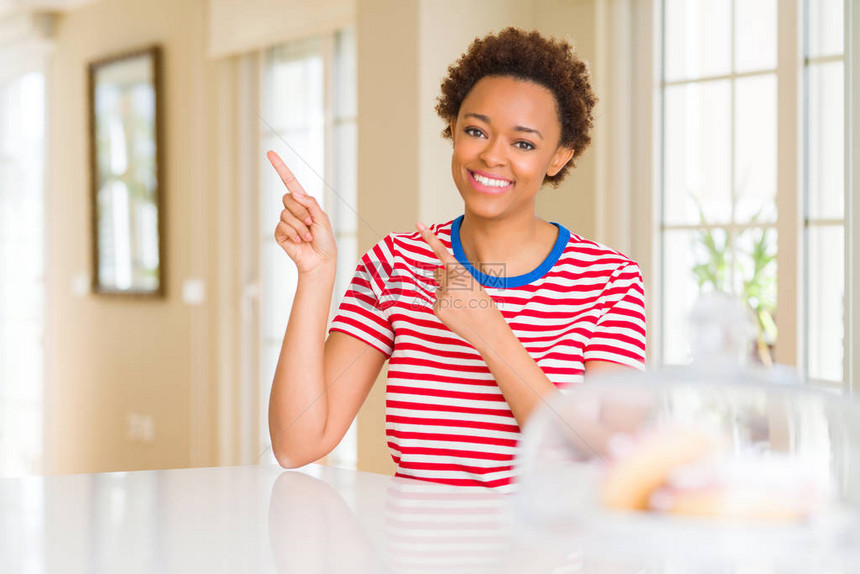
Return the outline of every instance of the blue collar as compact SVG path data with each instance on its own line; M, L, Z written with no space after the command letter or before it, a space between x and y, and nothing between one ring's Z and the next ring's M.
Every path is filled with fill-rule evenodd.
M524 286L542 277L554 266L561 256L570 238L570 232L563 226L554 222L549 222L557 227L559 231L557 239L550 253L540 265L532 271L526 274L510 277L504 276L504 264L483 263L483 268L487 273L478 270L469 262L463 250L460 238L460 228L464 215L461 215L451 223L451 242L454 256L472 275L482 286L497 288L511 288Z

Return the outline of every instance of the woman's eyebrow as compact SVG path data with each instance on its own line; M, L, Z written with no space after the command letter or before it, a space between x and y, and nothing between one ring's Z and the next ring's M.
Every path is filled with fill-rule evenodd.
M536 134L540 139L544 139L540 131L536 129L523 126L515 126L514 129L516 131ZM463 117L473 117L491 125L490 119L486 116L481 114L473 113L466 113Z

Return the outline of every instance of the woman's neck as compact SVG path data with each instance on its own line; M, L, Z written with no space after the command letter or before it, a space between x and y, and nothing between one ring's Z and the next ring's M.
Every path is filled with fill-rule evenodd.
M550 253L558 237L558 228L533 214L518 219L490 220L478 218L466 213L460 227L460 240L465 256L478 269L483 265L494 265L503 264L505 268L504 275L510 277L528 273L538 267Z

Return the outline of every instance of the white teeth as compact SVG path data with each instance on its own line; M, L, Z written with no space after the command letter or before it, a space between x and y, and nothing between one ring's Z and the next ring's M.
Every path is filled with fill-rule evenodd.
M476 181L477 181L483 185L490 187L504 187L509 186L510 182L506 180L502 180L492 179L488 178L476 173L472 172L472 174Z

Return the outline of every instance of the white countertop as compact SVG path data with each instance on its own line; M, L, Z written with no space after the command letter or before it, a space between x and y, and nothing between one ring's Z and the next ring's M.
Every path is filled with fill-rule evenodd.
M315 465L289 472L273 465L0 479L0 573L56 572L71 573L112 572L294 572L298 573L359 572L778 572L860 572L860 530L804 526L777 529L669 523L652 519L585 519L554 541L542 534L530 536L515 522L508 496L481 489L465 489Z

